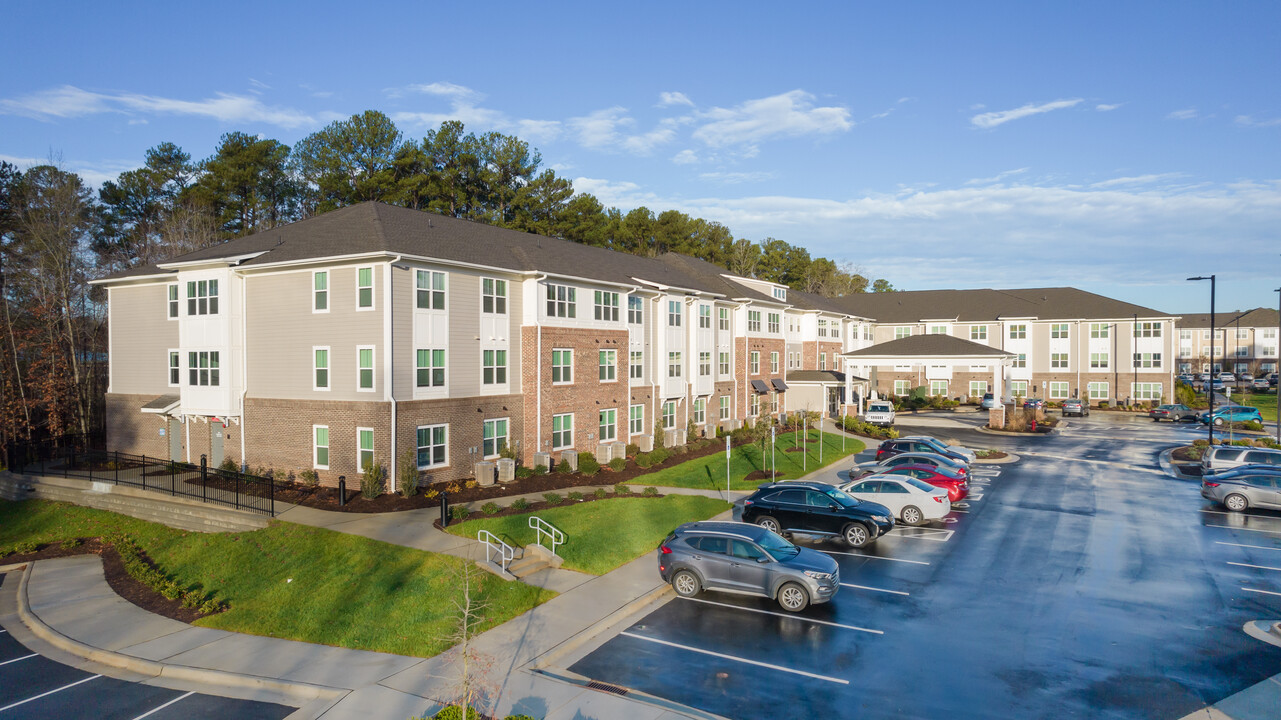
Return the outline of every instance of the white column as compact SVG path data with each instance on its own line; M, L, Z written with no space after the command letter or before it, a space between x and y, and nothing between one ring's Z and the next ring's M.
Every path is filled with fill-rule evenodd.
M1003 393L1004 377L1006 366L1005 361L1003 360L994 364L993 385L993 396L996 401L1003 403Z

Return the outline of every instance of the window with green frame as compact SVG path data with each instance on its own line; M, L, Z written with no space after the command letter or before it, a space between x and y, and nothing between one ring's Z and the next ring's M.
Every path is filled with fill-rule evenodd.
M446 365L444 349L417 349L416 354L416 388L445 387L445 375Z

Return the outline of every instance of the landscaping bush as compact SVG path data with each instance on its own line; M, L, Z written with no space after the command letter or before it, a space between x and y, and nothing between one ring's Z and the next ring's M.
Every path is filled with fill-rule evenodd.
M60 547L65 550L73 549L80 546L84 542L78 538L72 538L66 540L61 543Z
M556 472L563 474L569 474L573 472L572 468L566 459L562 459L556 466Z
M687 423L686 434L686 443L692 443L696 441L698 436L697 433L697 426L691 418Z
M562 496L558 493L554 492L548 492L543 494L544 501L549 505L554 506L561 504L563 500Z
M403 454L398 472L399 476L398 482L400 493L407 498L414 497L418 491L419 478L415 450L408 450Z
M601 467L594 455L590 453L580 453L578 460L579 472L588 477L593 476L599 472Z
M443 708L433 716L433 720L480 720L480 716L474 708L467 707L465 715L459 706L451 705Z
M594 497L599 500L607 497L607 491L603 488L597 488L593 493Z
M638 455L641 451L639 445L633 443L629 443L626 448L626 455L630 457L634 457Z
M657 497L659 493L657 488L653 486L649 486L644 489L642 493L643 497Z
M621 471L625 469L626 463L626 459L619 457L621 458L614 458L609 462L609 466L612 470L617 471Z
M219 613L223 608L221 604L206 596L198 585L189 590L183 588L150 563L139 546L129 537L118 534L110 537L109 541L120 556L126 571L129 575L151 588L167 599L174 600L181 600L183 607L194 609L203 614Z
M219 470L226 472L239 472L239 466L235 461L230 458L225 458L218 467Z
M656 463L653 459L652 453L641 453L635 456L635 461L638 467L644 469L648 469Z
M677 455L683 455L688 454L689 450L688 446L684 445L676 445L672 450L673 453Z
M453 519L457 521L461 521L465 520L469 517L470 513L466 506L459 504L460 505L455 505L450 508L450 514Z
M491 501L484 504L481 509L484 514L489 515L493 515L499 512L501 508L497 503Z
M1247 421L1249 422L1235 423L1242 429L1252 431L1263 431L1264 427L1262 424L1256 421Z
M374 462L366 468L364 473L361 477L361 496L367 499L371 499L375 498L384 492L386 476L387 475L386 468L380 463Z
M671 454L669 450L665 448L657 448L650 453L651 460L653 464L661 464L670 458Z
M307 469L299 472L299 479L306 487L313 488L319 485L319 477L317 472L311 469Z
M529 503L527 499L523 498L518 498L513 501L510 507L518 511L524 511L529 507Z
M518 479L525 479L531 477L536 473L536 469L526 468L528 467L520 466L515 469L515 477ZM546 466L539 466L543 468L543 472L546 473Z
M620 495L630 495L632 491L628 485L621 483L614 485L614 490L615 494Z
M533 468L533 474L537 475L541 475L546 474L550 471L547 465L539 464Z
M577 502L582 501L584 497L582 492L576 491L572 491L568 493L568 500L573 502Z

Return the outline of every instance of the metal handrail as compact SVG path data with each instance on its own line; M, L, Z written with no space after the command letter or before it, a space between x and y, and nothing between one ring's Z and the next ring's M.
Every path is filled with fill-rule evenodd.
M530 516L528 522L528 527L536 531L536 543L541 543L542 534L546 533L549 539L550 550L554 556L557 544L564 544L565 539L564 533L549 523L537 516Z
M503 571L507 573L508 565L514 557L514 548L503 541L488 530L480 529L477 535L478 540L486 545L486 558L487 562L493 562L493 554L496 550L499 554L499 563Z

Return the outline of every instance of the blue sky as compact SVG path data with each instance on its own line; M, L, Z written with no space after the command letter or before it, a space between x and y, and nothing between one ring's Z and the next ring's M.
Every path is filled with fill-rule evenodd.
M496 129L532 142L549 166L608 205L682 211L727 224L738 238L780 238L908 289L1071 285L1171 312L1207 312L1209 289L1184 277L1217 273L1220 308L1275 307L1281 279L1281 22L1281 4L1272 2L880 3L346 3L84 3L6 2L0 40L21 71L0 75L0 158L24 167L52 156L95 184L141 164L146 148L171 140L199 159L209 156L223 133L239 129L292 143L334 120L371 108L388 113L411 139L453 117L475 132Z

